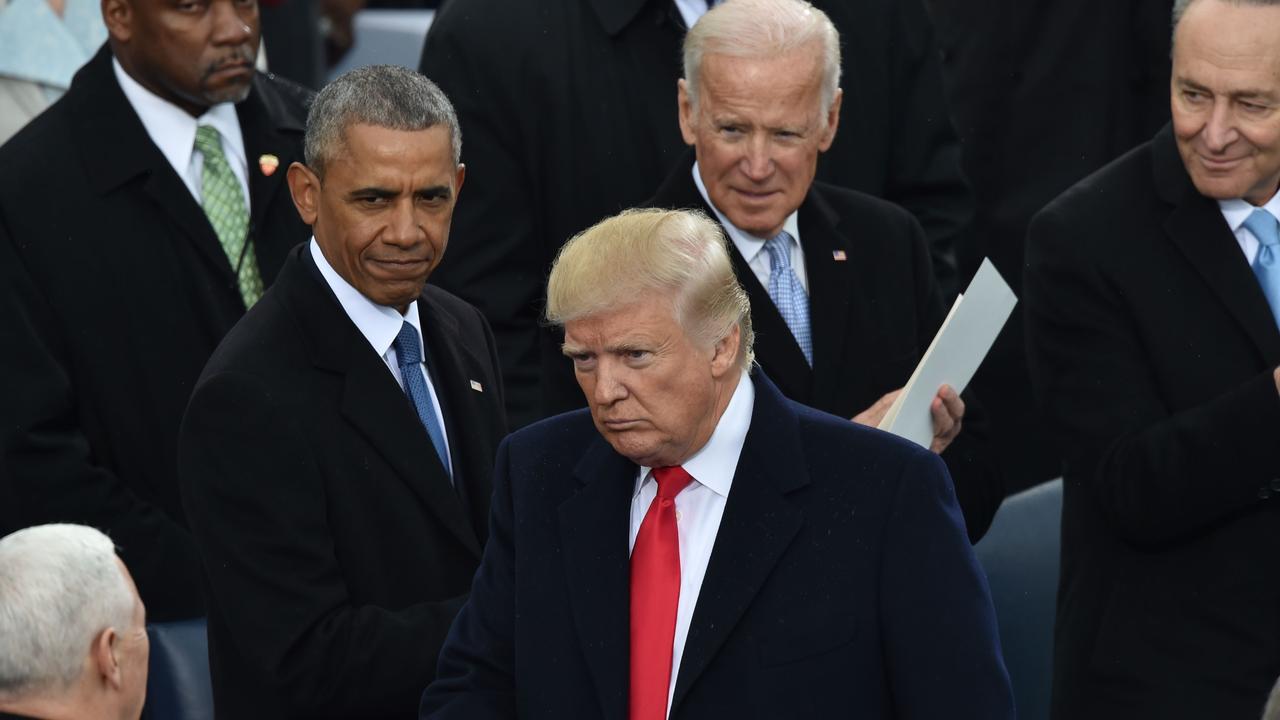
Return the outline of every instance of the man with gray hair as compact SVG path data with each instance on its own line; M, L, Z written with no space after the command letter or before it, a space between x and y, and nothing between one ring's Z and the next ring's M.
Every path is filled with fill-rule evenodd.
M117 556L113 542L98 530L80 525L52 524L23 529L0 539L0 718L38 718L42 720L138 720L146 693L149 647L145 626L145 610L129 572Z
M921 224L902 208L863 193L815 181L819 156L830 148L836 137L842 106L840 37L827 15L803 0L735 0L712 7L690 30L684 41L684 78L678 82L679 125L685 142L692 147L648 204L655 206L697 209L718 220L728 236L734 269L749 298L759 337L756 350L759 363L788 398L869 426L878 424L926 350L943 319L943 307ZM1003 497L1003 484L986 439L985 421L976 405L945 384L937 392L932 408L934 435L929 449L939 453L950 470L971 541L984 535Z
M424 695L420 717L465 720L508 718L627 718L637 720L763 717L1012 719L1012 700L986 583L973 555L942 462L921 447L788 401L753 362L754 333L748 298L736 279L719 226L698 212L635 210L602 221L565 244L550 273L547 318L565 329L564 349L590 407L525 427L504 441L496 461L491 538L467 604L459 615L440 658L440 676Z
M197 384L180 432L179 465L184 504L204 562L209 606L210 657L217 713L227 718L411 718L422 690L435 674L436 656L477 566L485 538L493 455L505 430L495 345L482 315L458 299L425 283L445 252L453 206L466 172L458 161L461 139L453 109L434 83L405 68L378 66L351 71L324 88L309 111L304 162L287 169L293 202L315 236L290 254L277 282L221 343Z
M1180 0L1175 4L1171 93L1172 122L1147 142L1076 185L1039 212L1029 230L1025 289L1029 362L1034 383L1065 458L1061 576L1055 633L1053 716L1057 719L1257 720L1280 669L1280 408L1280 57L1280 0Z

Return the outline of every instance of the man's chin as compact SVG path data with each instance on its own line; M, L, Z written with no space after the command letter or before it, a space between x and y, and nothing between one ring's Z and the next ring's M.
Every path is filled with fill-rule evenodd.
M236 104L245 100L251 92L252 84L250 80L245 82L214 89L208 89L204 94L205 100L210 106L228 102Z

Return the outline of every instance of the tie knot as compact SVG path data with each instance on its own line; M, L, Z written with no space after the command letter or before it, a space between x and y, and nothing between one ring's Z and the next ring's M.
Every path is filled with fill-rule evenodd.
M661 498L672 499L693 481L692 477L682 466L670 466L654 468L652 472L658 485L657 495Z
M789 268L791 264L791 237L788 232L783 231L765 243L765 248L770 257L772 268Z
M223 153L220 140L220 136L218 132L214 127L207 125L202 125L197 128L195 143L196 149L206 156L213 156L222 157Z
M1280 244L1280 228L1275 217L1265 210L1256 208L1245 221L1244 225L1263 246L1272 246Z
M416 330L407 320L402 326L393 344L397 355L397 364L402 368L422 363L422 353L419 338Z

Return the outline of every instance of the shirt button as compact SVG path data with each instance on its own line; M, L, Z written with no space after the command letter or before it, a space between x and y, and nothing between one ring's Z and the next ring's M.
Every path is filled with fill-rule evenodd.
M675 513L676 520L679 521L682 519L682 512L678 510Z

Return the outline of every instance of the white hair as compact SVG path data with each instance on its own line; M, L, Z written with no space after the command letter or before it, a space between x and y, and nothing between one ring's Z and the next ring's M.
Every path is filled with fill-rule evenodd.
M829 112L840 84L841 58L839 34L827 15L804 0L726 0L704 14L687 33L683 45L683 65L684 77L691 104L696 108L702 61L707 54L757 59L768 58L803 48L816 47L821 59L821 95L824 113Z
M53 524L22 529L0 539L0 698L18 697L32 693L62 690L76 683L94 638L108 626L123 631L133 624L134 596L117 563L113 542L98 530L81 525Z

